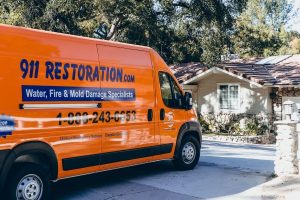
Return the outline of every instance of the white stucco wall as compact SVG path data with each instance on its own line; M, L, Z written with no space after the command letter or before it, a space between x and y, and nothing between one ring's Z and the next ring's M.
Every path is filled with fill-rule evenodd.
M198 111L203 114L213 112L215 113L224 112L224 110L220 110L219 106L218 91L218 84L223 83L232 83L240 85L240 110L236 113L244 113L257 114L262 112L265 113L271 113L272 106L271 105L271 101L269 97L270 88L259 88L250 84L250 83L223 73L216 73L208 76L204 78L198 82L197 89L193 91L193 97L195 102L197 103Z

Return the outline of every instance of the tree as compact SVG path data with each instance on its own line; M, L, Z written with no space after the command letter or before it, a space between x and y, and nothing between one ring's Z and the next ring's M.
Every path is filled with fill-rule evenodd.
M193 0L189 1L183 0L147 0L143 1L133 0L24 0L0 0L0 7L1 11L0 18L0 22L15 25L85 36L131 43L150 46L158 51L168 63L199 61L213 63L218 61L224 49L232 45L229 39L230 34L234 20L233 16L240 12L245 5L246 0L239 1L237 0L217 1L213 0ZM218 37L213 39L212 35Z
M288 35L285 29L285 25L290 18L294 14L292 11L292 4L287 0L249 0L245 9L237 19L234 27L235 29L235 33L233 37L233 41L235 46L235 52L237 52L244 56L264 56L275 55L279 54L283 47L288 47Z
M291 42L291 51L292 49L291 53L294 54L299 54L300 52L300 38L294 38Z
M15 25L19 25L31 27L36 28L38 27L38 23L36 19L40 18L43 14L45 8L48 2L48 0L40 0L42 1L35 0L29 1L15 0L0 0L0 7L1 13L0 18L0 22L3 23Z
M0 8L3 12L0 16L0 22L13 25L22 26L46 30L71 34L87 36L92 36L95 27L95 23L90 23L94 18L96 14L93 9L95 5L95 1L81 0L1 0Z
M163 1L161 0L160 3L163 12L167 13L168 21L168 26L175 34L171 52L173 52L173 62L178 62L201 61L208 65L212 65L220 60L222 54L231 51L232 47L232 44L230 40L234 19L234 15L236 15L243 9L246 4L245 0L238 1L236 0L220 1L210 0L196 1L198 0L190 1L185 1L183 0L179 1L167 0Z

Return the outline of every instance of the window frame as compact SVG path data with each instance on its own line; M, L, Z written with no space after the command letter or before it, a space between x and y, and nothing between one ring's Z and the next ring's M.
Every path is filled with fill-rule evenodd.
M180 106L174 106L174 107L166 105L163 98L161 87L160 78L160 74L162 73L167 74L169 83L172 85L170 85L171 87L171 92L172 98L176 99L173 97L175 97L174 88L172 87L175 87L171 84L172 82L171 78L172 80L173 78L174 84L176 84L179 89L182 96L183 98L184 96L184 95L183 91L182 91L180 86L178 85L176 81L169 72L163 71L158 71L158 81L160 93L161 99L164 105L169 108L174 109L185 109L183 104L180 108Z
M223 112L230 112L239 113L241 109L241 90L240 83L217 83L217 98L219 110ZM228 88L231 86L237 86L238 88L238 108L236 109L228 108L230 109L221 108L221 101L220 103L221 93L220 86L223 86L224 85L228 86ZM229 95L229 90L228 93Z

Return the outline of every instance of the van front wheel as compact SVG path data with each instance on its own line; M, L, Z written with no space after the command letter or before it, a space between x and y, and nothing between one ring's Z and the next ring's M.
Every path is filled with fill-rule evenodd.
M11 200L44 200L48 199L49 192L50 188L50 182L47 174L45 170L37 165L33 164L25 164L13 170L9 179L9 182L7 188L8 194L8 199Z
M187 136L182 139L181 144L178 151L177 151L175 156L173 162L176 168L182 170L190 170L194 168L197 164L199 160L200 156L200 144L198 140L194 137L192 136Z

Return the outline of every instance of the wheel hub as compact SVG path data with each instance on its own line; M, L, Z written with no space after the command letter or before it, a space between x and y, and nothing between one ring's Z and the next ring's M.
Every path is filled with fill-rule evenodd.
M37 175L31 174L32 175L28 175L22 178L17 187L16 196L18 200L39 200L41 197L42 192L43 188L43 185L41 180Z
M182 153L183 161L187 164L189 164L193 162L195 158L196 150L195 145L193 143L189 142L185 144L183 148Z

